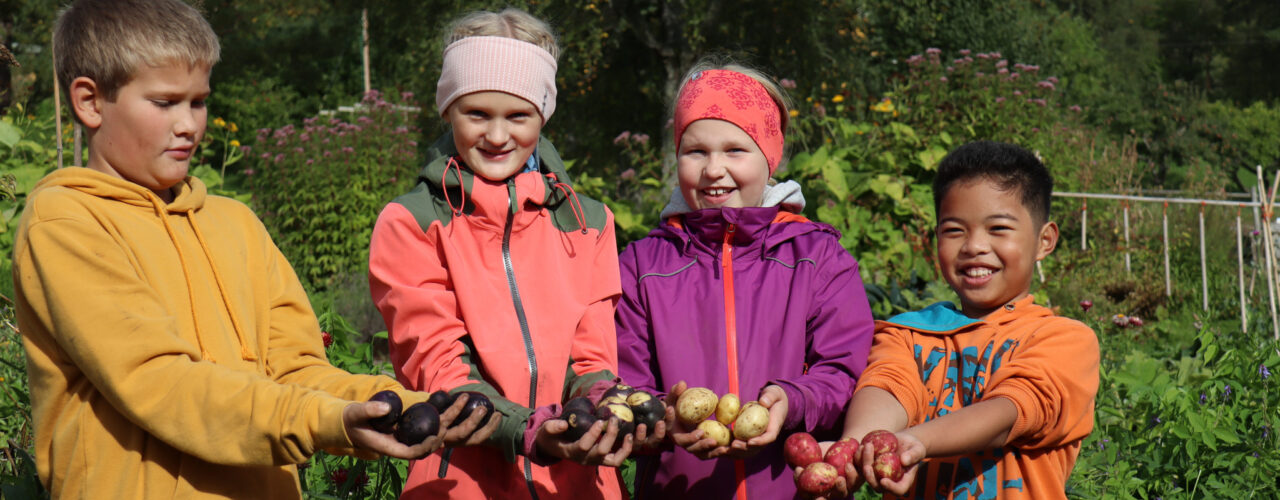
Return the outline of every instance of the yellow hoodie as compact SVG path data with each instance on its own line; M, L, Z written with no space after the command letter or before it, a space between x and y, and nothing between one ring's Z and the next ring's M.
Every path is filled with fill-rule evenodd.
M30 194L15 243L14 272L18 318L28 359L39 476L55 498L300 498L296 466L318 450L354 453L340 416L349 401L363 401L381 389L404 390L390 377L352 375L328 364L316 319L296 276L250 208L228 198L207 195L205 185L190 176L175 188L175 200L167 205L143 186L84 168L63 168L42 179ZM424 399L420 393L405 393L406 404Z

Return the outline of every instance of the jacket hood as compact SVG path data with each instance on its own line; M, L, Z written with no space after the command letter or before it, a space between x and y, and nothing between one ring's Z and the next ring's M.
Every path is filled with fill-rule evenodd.
M995 311L982 318L971 318L965 315L952 302L939 302L920 310L900 314L883 321L877 321L877 328L888 326L899 327L936 334L954 334L983 323L1002 325L1021 318L1053 316L1052 310L1034 303L1035 295L1030 295Z
M714 208L693 211L665 219L648 235L673 240L681 255L691 255L695 250L717 254L724 241L725 232L731 224L734 230L732 242L736 247L744 247L735 255L743 256L754 255L758 249L761 257L767 256L770 250L788 241L812 232L826 232L839 239L840 232L828 224L812 221L800 215L781 210L778 205L767 207Z
M186 213L203 208L207 198L207 187L197 178L188 175L184 180L173 187L175 193L174 201L167 204L147 188L135 183L87 168L79 167L66 167L55 171L41 179L32 190L32 194L39 190L52 187L64 187L96 197L118 201L134 206L155 208L159 212L176 213Z
M427 151L428 164L419 172L418 181L432 187L434 191L449 195L450 201L456 205L462 204L461 212L473 213L474 206L462 200L463 192L468 193L472 192L476 178L475 174L461 162L455 159L458 153L451 129L437 140ZM557 150L545 137L540 137L535 151L539 159L540 176L546 188L542 196L535 196L531 201L547 207L558 206L571 196L570 192L556 186L557 184L572 185L571 179ZM513 191L518 174L505 181Z
M760 207L779 207L785 211L798 214L802 212L805 206L805 200L802 193L800 184L792 180L788 180L774 185L767 185L764 190ZM694 211L687 203L678 187L672 189L669 201L660 214L660 220L666 220L672 216L687 213Z

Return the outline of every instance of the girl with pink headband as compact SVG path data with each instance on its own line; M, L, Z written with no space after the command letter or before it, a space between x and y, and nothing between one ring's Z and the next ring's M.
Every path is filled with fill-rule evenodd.
M482 393L494 404L492 419L477 410L461 427L446 434L446 450L411 463L402 498L531 498L618 499L623 495L614 469L629 455L634 437L619 435L617 422L598 422L576 442L560 439L569 424L557 419L562 401L584 394L594 399L617 382L617 350L613 316L620 289L613 216L603 204L575 193L557 151L539 132L556 110L556 41L546 24L522 11L510 9L498 13L480 12L462 18L449 33L435 103L452 130L434 144L415 188L387 205L377 219L370 243L370 285L372 295L388 326L391 359L400 382L414 390ZM660 423L636 437L660 440L666 424Z
M623 295L616 312L620 375L635 387L655 391L670 388L669 405L689 386L707 387L719 395L733 393L743 402L755 400L769 409L769 423L763 435L719 446L701 430L689 429L669 419L671 447L640 459L636 479L636 498L794 498L797 492L792 470L784 463L782 446L787 434L798 431L838 433L846 404L866 363L874 325L856 262L839 243L840 234L831 226L804 218L801 188L795 181L777 182L772 179L783 160L788 111L781 89L758 71L735 65L716 67L703 62L685 77L673 110L678 179L659 226L645 238L631 244L620 256Z

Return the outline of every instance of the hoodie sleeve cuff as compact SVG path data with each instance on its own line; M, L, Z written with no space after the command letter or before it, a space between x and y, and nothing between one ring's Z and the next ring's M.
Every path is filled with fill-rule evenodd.
M540 451L536 442L537 432L545 422L561 412L560 404L553 404L537 408L529 418L523 437L523 453L531 462L540 466L549 466L561 461L556 457L548 456Z

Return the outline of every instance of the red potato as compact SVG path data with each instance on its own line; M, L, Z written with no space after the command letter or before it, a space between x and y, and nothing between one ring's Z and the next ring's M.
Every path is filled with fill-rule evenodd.
M834 443L828 450L822 461L832 465L842 474L844 473L846 464L851 463L855 454L859 451L859 444L857 440L853 438L845 438Z
M874 430L865 435L862 441L863 445L872 447L873 455L877 456L887 453L895 453L898 449L898 441L895 434L886 430Z
M873 463L873 470L878 480L888 479L895 482L900 480L903 476L904 472L899 456L896 452L877 455Z
M800 490L810 495L819 496L825 495L833 489L837 480L841 475L833 465L823 462L816 462L805 467L797 481L797 485Z
M806 467L816 462L821 462L823 457L821 449L817 441L810 433L800 432L791 435L786 440L784 444L784 456L788 464L794 467Z

